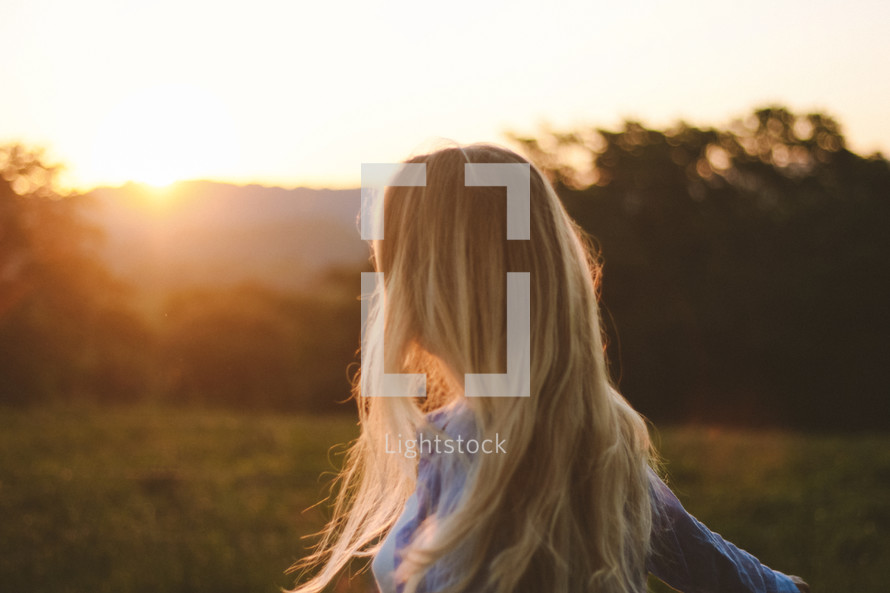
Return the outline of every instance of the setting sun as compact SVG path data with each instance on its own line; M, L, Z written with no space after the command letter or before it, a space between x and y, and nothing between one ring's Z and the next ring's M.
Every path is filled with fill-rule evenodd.
M237 143L233 141L234 127L230 116L221 102L211 93L196 86L183 84L155 86L130 95L111 109L97 130L93 145L93 157L90 163L90 176L107 180L111 183L134 181L160 188L180 180L210 176L221 167L235 163Z

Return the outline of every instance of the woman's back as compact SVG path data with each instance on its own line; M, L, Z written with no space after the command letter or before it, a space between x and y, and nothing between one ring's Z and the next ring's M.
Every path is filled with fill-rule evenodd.
M376 217L382 234L372 239L373 282L362 339L362 365L354 387L362 431L340 476L342 484L334 514L315 553L302 563L322 570L296 590L300 593L317 593L355 556L376 556L376 573L382 588L401 592L474 593L637 593L645 589L647 566L670 582L703 592L718 584L728 591L783 591L791 583L720 540L689 517L651 470L655 456L645 421L614 387L609 376L598 309L599 262L582 230L570 219L551 185L536 168L514 152L487 144L448 148L410 159L402 169L424 173L409 183L389 183ZM482 384L507 386L481 392L473 381L481 377L508 378ZM516 309L523 312L518 323L529 331L513 333ZM478 450L461 450L461 441L475 440ZM423 438L437 440L441 448L424 447ZM756 588L737 589L739 579Z
M655 472L649 471L655 519L651 550L645 569L680 592L717 591L721 593L800 593L789 576L764 566L753 556L738 548L707 528L687 512L673 493ZM414 439L419 460L416 490L409 499L402 514L387 536L372 563L372 570L380 593L401 593L404 587L394 579L404 551L426 529L435 529L436 521L453 511L476 456L502 453L490 447L487 454L481 446L465 446L479 439L474 417L465 400L457 400L447 407L427 415L427 421L436 430L418 433ZM440 591L453 582L455 573L460 567L443 564L427 574L418 592ZM403 455L407 451L393 447L392 454ZM435 440L440 431L451 441ZM464 454L458 451L458 442L464 445ZM504 451L509 447L509 443L501 443Z

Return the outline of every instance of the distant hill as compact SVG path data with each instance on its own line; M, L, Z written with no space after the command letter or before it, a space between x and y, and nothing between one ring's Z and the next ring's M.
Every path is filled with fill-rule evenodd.
M101 254L111 269L148 298L163 296L172 290L192 286L224 286L254 280L284 290L310 289L326 271L333 267L358 267L369 257L368 246L360 238L357 219L360 206L360 190L321 190L302 188L288 189L255 185L239 186L215 182L195 181L178 183L161 191L132 183L118 188L98 188L86 194L85 216L104 230L106 238Z

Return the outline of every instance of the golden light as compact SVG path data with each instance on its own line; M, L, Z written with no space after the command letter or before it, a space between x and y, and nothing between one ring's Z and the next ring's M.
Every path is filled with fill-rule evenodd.
M162 188L176 181L223 175L237 160L237 144L234 124L222 102L211 93L192 85L177 84L151 87L127 97L108 113L96 134L89 176L106 184L118 184L131 181L147 184L156 188ZM162 201L166 192L156 192Z
M159 214L167 210L168 207L175 202L179 192L177 192L177 180L172 180L164 184L145 182L139 193L141 199L144 207L149 211L155 212Z

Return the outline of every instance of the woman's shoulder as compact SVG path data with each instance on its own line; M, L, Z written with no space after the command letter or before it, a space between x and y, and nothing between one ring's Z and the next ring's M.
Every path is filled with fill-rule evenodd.
M418 441L419 459L417 481L417 490L421 512L426 515L437 514L447 514L452 512L458 502L464 485L473 467L475 455L468 451L467 442L477 438L475 416L472 409L462 396L446 405L426 414L427 424L418 431Z
M418 430L418 445L421 467L430 466L443 473L452 475L466 472L472 464L475 451L468 446L468 442L476 440L478 435L474 411L464 397L459 397L446 405L426 414L426 424Z
M446 405L426 414L426 421L429 426L453 439L461 438L465 440L476 436L476 425L475 416L465 397L458 397Z

